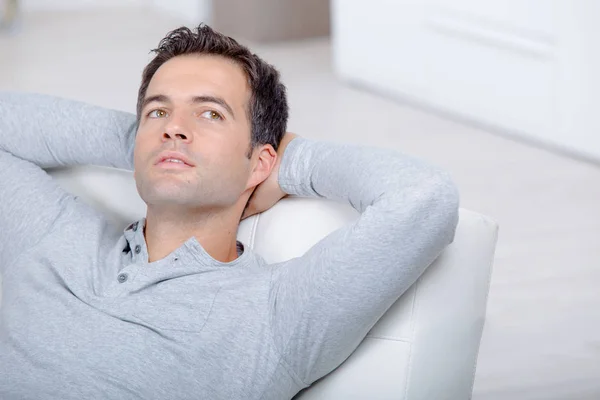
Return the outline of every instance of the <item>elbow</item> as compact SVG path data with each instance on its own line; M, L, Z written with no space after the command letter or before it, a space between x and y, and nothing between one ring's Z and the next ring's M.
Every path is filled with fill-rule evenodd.
M400 189L387 196L385 204L385 223L389 224L390 231L396 233L390 237L395 237L403 242L395 244L402 246L407 236L397 234L399 227L403 227L414 242L416 246L423 246L432 251L442 249L453 242L459 219L459 211L460 197L458 188L449 173L435 168L430 168L419 172L411 176L413 185L397 184Z

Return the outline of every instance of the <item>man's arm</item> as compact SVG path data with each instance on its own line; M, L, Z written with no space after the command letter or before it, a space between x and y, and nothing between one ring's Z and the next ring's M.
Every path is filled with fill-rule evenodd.
M136 129L136 119L134 115L45 95L0 92L0 227L0 272L4 271L19 255L39 242L66 208L74 201L74 197L60 188L42 168L89 164L127 169L133 169L133 151Z
M446 173L413 158L389 150L319 142L298 138L291 141L285 151L279 171L279 183L284 193L309 197L323 197L349 203L362 214L357 221L332 233L314 246L303 256L276 266L273 274L272 321L274 340L290 372L306 386L333 370L351 354L382 315L417 279L453 239L458 219L459 198L456 188Z

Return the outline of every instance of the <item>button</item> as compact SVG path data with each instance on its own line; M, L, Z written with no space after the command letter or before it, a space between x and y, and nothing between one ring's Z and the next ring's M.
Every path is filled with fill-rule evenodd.
M129 276L125 273L120 273L117 278L119 283L123 283L127 281L128 277Z
M135 253L138 254L141 252L141 247L140 245L136 245L135 249Z

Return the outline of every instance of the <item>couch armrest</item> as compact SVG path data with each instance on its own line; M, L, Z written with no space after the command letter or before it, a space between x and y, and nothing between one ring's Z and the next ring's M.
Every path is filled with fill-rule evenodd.
M417 282L395 303L375 326L358 348L339 368L298 395L295 399L308 400L364 399L369 398L396 400L466 400L471 398L476 363L484 322L498 228L495 222L479 214L461 209L455 240L427 270Z

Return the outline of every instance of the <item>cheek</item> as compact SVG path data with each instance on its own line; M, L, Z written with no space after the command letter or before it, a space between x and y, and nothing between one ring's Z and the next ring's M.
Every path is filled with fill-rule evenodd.
M141 167L143 162L144 163L149 156L149 152L151 151L151 144L145 136L141 132L140 131L136 137L134 151L134 165Z
M140 158L142 153L143 153L143 148L136 144L136 146L134 150L134 175L137 169L138 170L141 166L141 162Z
M224 152L214 152L205 154L202 165L208 170L210 171L210 175L214 176L218 180L229 183L238 180L239 176L245 172L243 160L237 152L229 151Z

